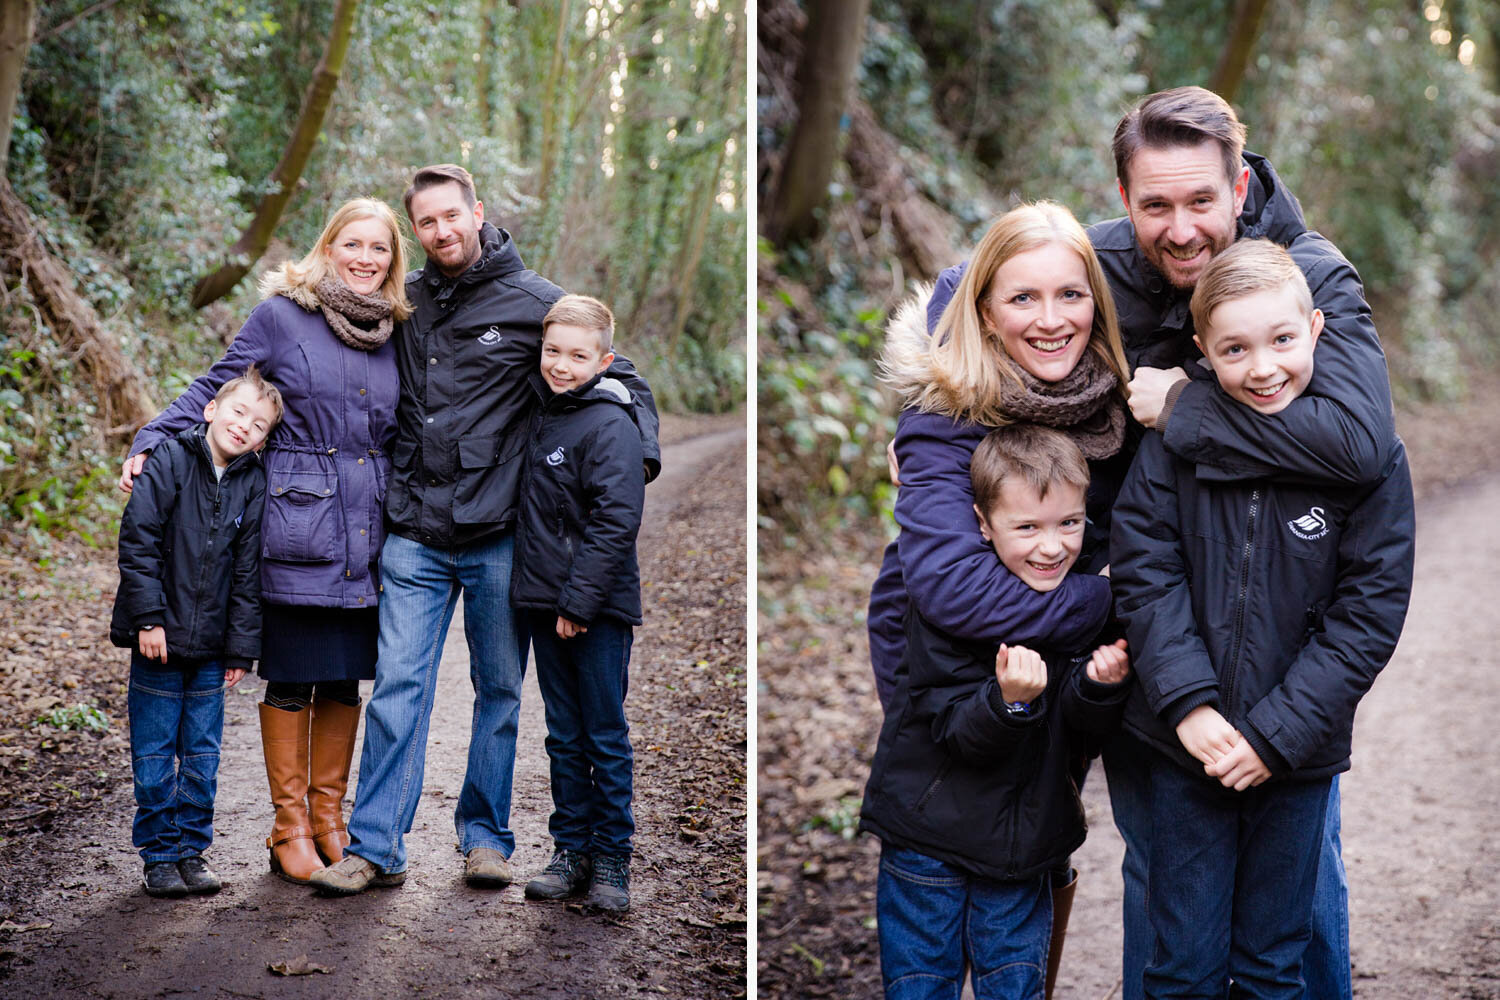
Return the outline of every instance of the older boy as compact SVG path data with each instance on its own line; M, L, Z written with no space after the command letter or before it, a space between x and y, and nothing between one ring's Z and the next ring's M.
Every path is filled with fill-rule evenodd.
M1217 482L1201 477L1192 462L1170 455L1156 433L1146 435L1115 509L1112 528L1113 583L1141 681L1126 708L1125 730L1156 753L1148 753L1151 829L1147 906L1156 947L1143 979L1146 997L1224 997L1232 980L1240 997L1301 998L1305 989L1300 967L1311 927L1314 890L1331 777L1348 768L1354 708L1394 650L1410 593L1414 528L1409 470L1399 439L1387 454L1381 476L1371 486L1339 487L1273 481ZM1269 240L1241 240L1206 263L1191 300L1196 342L1226 396L1260 420L1274 420L1308 388L1323 318L1293 257Z
M1069 774L1071 758L1109 737L1118 725L1130 668L1121 642L1076 657L1067 649L1036 649L962 640L931 626L914 607L908 610L904 669L889 705L865 795L860 827L883 841L877 895L882 974L887 997L957 997L969 967L978 998L1041 996L1049 970L1049 948L1065 918L1050 876L1083 841L1086 831L1077 790ZM978 533L1015 577L1038 594L1056 591L1082 550L1089 469L1078 447L1059 430L1017 424L991 432L976 449L971 465Z
M226 688L236 685L260 651L259 541L266 480L257 452L282 415L281 394L251 367L244 376L227 381L203 410L205 421L160 444L155 457L138 475L121 523L118 560L121 579L112 614L111 641L132 650L128 703L136 810L132 839L145 864L144 887L148 895L170 897L219 891L220 882L201 856L212 841L212 821Z
M532 439L520 504L510 598L532 639L538 683L544 702L554 810L548 823L556 851L546 869L525 886L526 897L560 900L587 888L586 905L614 912L629 907L629 863L634 825L631 808L633 755L624 707L633 626L641 624L640 586L635 544L645 501L642 442L632 418L630 392L605 372L616 358L612 350L613 316L600 301L581 295L564 295L544 317L540 366L531 379L542 405Z

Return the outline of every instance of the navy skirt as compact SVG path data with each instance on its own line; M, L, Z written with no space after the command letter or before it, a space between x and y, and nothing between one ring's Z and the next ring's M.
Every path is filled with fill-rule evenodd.
M258 669L259 675L268 681L304 684L325 681L374 679L377 656L379 625L378 608L350 609L264 604L262 621L262 655Z

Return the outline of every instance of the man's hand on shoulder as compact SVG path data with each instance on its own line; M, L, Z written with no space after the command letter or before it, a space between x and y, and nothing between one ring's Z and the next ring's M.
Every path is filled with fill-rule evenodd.
M1155 428L1165 404L1169 392L1179 381L1185 381L1188 377L1183 368L1177 367L1165 370L1143 366L1137 369L1128 385L1130 410L1135 419L1146 428Z

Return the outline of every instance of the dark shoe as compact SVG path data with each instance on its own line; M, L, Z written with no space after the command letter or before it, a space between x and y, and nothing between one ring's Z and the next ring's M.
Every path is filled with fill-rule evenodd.
M176 863L171 862L146 863L143 882L145 892L150 896L169 898L180 898L186 896L189 890Z
M629 857L619 855L601 855L593 858L594 869L587 896L583 901L585 906L621 913L629 908Z
M587 886L593 867L591 858L583 853L563 849L555 852L550 862L539 875L529 881L525 888L525 897L529 899L546 900L558 900L579 894Z
M322 895L344 896L356 894L370 887L383 888L400 886L406 880L406 871L383 873L371 863L357 855L346 853L343 859L337 863L314 872L308 880Z
M219 892L222 886L218 877L201 856L193 856L177 863L177 868L188 893L195 894L211 894Z
M480 847L470 850L466 856L465 879L471 887L492 888L504 888L513 881L513 873L509 861L498 849Z

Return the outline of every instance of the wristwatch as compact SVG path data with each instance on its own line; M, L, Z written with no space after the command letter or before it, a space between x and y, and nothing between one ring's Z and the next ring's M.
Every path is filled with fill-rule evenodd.
M1017 701L1006 704L1007 713L1013 716L1024 716L1029 715L1030 709L1029 703Z

